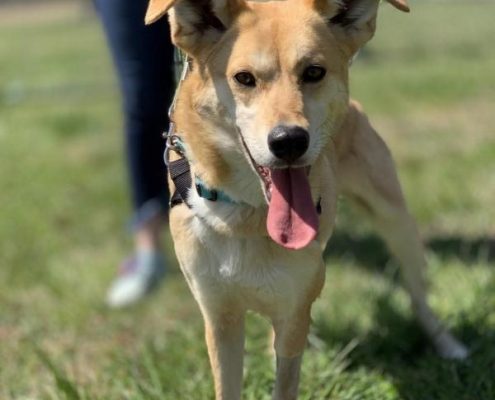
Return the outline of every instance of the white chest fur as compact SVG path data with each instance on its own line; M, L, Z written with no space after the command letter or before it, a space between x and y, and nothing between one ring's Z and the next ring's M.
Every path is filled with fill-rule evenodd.
M189 220L187 228L198 244L195 248L196 256L190 257L190 250L183 248L178 253L182 268L196 297L224 303L225 299L240 304L247 309L252 309L265 314L276 315L288 312L296 307L311 285L321 268L321 255L319 243L315 242L302 251L287 250L274 243L267 237L257 236L235 237L224 235L213 229L211 223L219 224L229 223L229 220L239 218L235 205L209 202L201 198L202 207L211 207L207 219L201 217L199 212ZM195 213L200 200L193 203ZM189 254L182 258L180 253Z

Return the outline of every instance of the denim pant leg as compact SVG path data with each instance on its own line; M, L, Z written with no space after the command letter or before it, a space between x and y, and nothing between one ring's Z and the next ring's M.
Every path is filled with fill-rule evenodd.
M123 108L125 120L126 152L132 198L135 215L133 223L136 228L154 216L167 211L169 196L166 177L166 168L163 161L164 141L161 135L168 127L167 109L173 95L174 86L173 65L173 47L171 43L168 23L166 17L150 26L144 26L144 17L148 0L95 0L97 10L101 18L117 71L123 96Z

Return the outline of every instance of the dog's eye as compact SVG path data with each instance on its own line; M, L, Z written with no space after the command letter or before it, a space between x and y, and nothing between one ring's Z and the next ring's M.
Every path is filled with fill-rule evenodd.
M317 65L313 65L308 67L304 70L302 77L302 81L305 83L314 83L322 80L326 74L326 70L322 67Z
M255 87L256 85L256 80L252 73L246 71L242 71L234 75L234 79L240 84L244 86L251 87Z

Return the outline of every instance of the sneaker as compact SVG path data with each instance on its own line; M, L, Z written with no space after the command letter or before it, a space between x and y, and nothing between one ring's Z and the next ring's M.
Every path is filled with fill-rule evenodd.
M108 306L112 308L119 308L131 305L139 301L158 287L165 275L165 264L163 258L160 253L151 251L147 252L139 251L135 256L124 261L121 266L119 275L112 283L107 293L106 301Z

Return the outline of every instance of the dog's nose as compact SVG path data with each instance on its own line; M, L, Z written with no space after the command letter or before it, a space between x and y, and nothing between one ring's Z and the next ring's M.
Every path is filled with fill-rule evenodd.
M268 136L268 143L270 151L278 158L283 160L290 164L302 156L308 148L309 144L309 133L304 129L297 126L287 126L279 125L270 132Z

